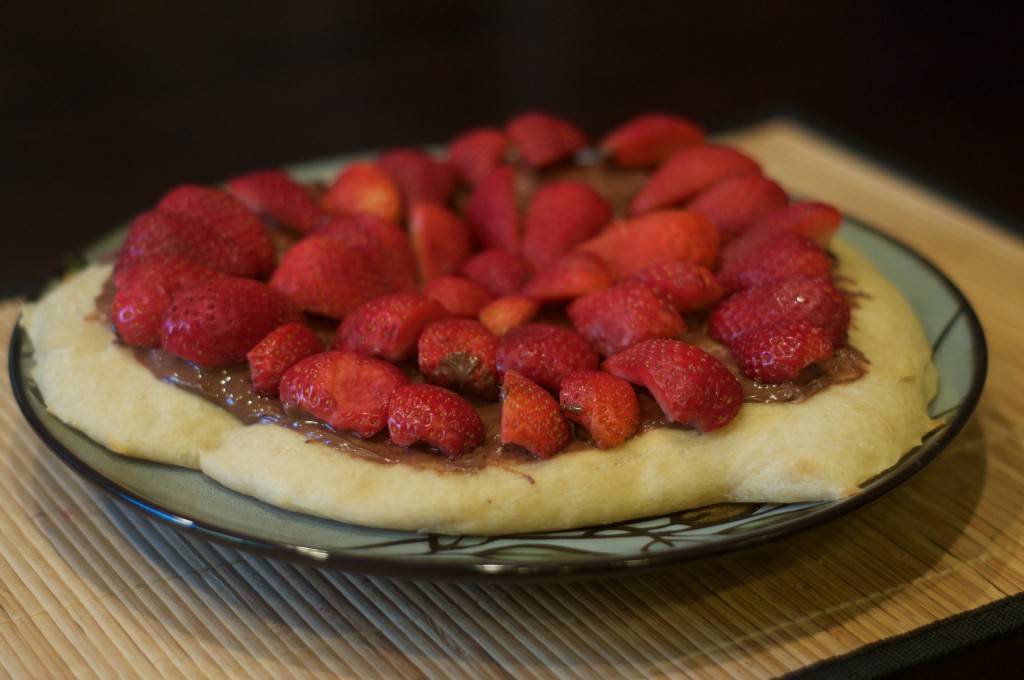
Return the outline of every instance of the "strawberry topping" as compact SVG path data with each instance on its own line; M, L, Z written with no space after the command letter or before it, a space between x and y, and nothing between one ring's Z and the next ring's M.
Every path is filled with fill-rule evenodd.
M743 392L739 382L723 363L705 351L678 340L656 339L635 344L628 349L605 360L602 367L605 371L648 389L659 405L669 421L691 426L703 432L709 432L725 426L736 416L742 404Z
M500 401L500 441L546 459L570 444L574 423L597 449L617 447L639 431L641 396L649 391L669 422L708 433L728 425L744 401L740 373L761 384L816 381L825 359L842 356L851 317L850 302L832 281L833 259L826 249L842 220L835 207L814 201L794 201L747 155L731 147L708 143L703 130L687 118L659 112L639 115L601 137L596 153L582 154L588 139L577 125L546 112L530 111L510 119L504 128L475 128L456 136L438 155L404 146L347 165L321 190L298 182L281 169L237 175L222 189L184 184L132 221L115 268L111 320L123 343L166 351L205 369L247 364L254 392L300 410L336 430L371 438L384 430L395 446L421 445L457 460L485 442L480 403ZM705 331L709 337L694 342L721 342L714 355L685 341ZM330 319L337 323L333 348L324 344ZM598 166L593 174L582 164L589 156ZM729 352L733 374L720 359Z
M407 293L395 293L376 297L355 308L344 319L336 332L336 344L339 349L354 351L396 362L405 360L414 353L420 335L427 324L447 316L447 312L441 303L419 294Z
M281 379L286 371L297 362L307 357L324 351L324 344L313 330L303 323L293 322L279 326L272 331L247 353L247 357L254 391L259 394L270 396L277 396Z
M643 282L628 281L577 299L568 306L567 313L575 328L592 343L602 355L609 356L621 351L638 342L659 338L681 338L687 329L685 322L670 301L656 289Z
M566 418L582 426L598 448L605 449L619 445L635 434L639 426L641 417L639 402L634 389L628 381L603 371L579 371L565 375L559 394L559 404Z
M161 335L161 346L168 352L206 368L221 367L245 362L247 353L273 329L288 322L301 321L301 314L297 306L284 294L266 284L250 279L223 276L209 279L178 291L165 309Z
M496 357L498 338L481 323L473 319L447 318L428 324L420 336L418 342L418 367L426 381L452 389L458 392L492 400L497 396L498 376Z
M394 364L359 353L333 350L310 356L300 361L287 370L280 383L280 399L285 404L302 409L336 430L353 432L364 438L373 436L387 426L388 409L391 396L398 387L409 383L407 376Z
M544 324L530 323L511 328L499 341L496 353L497 368L500 375L512 370L548 389L558 390L564 374L577 370L593 370L598 367L599 357L595 349L582 334L568 328Z
M484 426L479 414L466 399L455 393L442 387L426 384L410 384L397 387L391 395L388 414L388 431L392 442L400 446L410 446L418 442L425 443L439 450L451 459L456 459L471 451L482 444L484 439Z
M550 458L570 443L572 435L571 429L556 400L548 391L513 369L504 375L501 391L502 408L500 422L500 436L503 444L518 444L540 458Z

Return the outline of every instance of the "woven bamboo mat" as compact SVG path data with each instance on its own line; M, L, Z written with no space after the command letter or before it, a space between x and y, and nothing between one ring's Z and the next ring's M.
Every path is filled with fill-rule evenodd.
M856 218L884 229L925 254L962 288L985 325L990 353L990 377L976 416L944 456L880 502L819 528L767 545L642 576L556 584L460 584L378 579L294 565L213 545L158 524L97 492L49 453L19 415L4 374L0 408L0 675L21 678L107 677L603 677L761 677L781 675L1024 591L1022 442L1024 437L1024 359L1016 350L1023 331L1018 311L1024 289L1024 245L983 218L789 120L775 120L746 130L732 138L763 161L767 172L795 192L830 201ZM5 349L21 303L0 302L0 335Z

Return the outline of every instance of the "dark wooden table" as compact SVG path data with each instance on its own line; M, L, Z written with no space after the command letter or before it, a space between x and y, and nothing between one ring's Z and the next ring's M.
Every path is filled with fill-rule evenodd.
M470 124L498 124L524 108L543 108L568 116L595 136L634 113L657 108L682 113L718 131L776 109L789 109L996 214L1012 229L1024 223L1024 22L980 5L925 2L550 2L208 3L60 3L43 0L0 12L0 189L4 242L0 258L0 293L21 290L50 276L66 256L152 204L167 189L182 182L215 182L236 172L364 149L446 140ZM970 662L976 669L1016 648L1001 642Z

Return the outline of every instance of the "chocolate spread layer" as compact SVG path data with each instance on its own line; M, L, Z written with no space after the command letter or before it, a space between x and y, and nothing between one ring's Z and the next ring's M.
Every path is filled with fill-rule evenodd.
M500 404L496 402L478 402L474 404L485 426L485 443L457 460L450 460L438 452L422 447L402 447L392 444L384 433L368 438L362 438L350 432L337 431L301 410L284 404L278 399L257 394L253 391L247 365L213 369L203 369L160 349L134 349L135 357L159 379L207 399L230 412L244 424L269 423L293 429L310 441L319 442L348 454L383 464L407 464L439 470L470 471L484 467L527 462L537 460L518 445L502 445L500 435ZM833 384L857 379L867 371L867 362L859 352L850 347L842 348L830 358L805 369L796 381L780 384L757 383L739 372L725 347L701 333L689 333L684 340L708 351L724 361L737 376L743 388L745 403L784 403L801 401ZM660 407L647 390L637 389L642 412L639 433L661 427L683 427L666 420ZM589 447L583 431L577 427L575 440L559 456Z

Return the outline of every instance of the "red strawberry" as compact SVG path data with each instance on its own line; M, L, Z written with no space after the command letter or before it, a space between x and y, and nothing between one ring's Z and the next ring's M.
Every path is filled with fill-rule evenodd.
M818 277L795 277L754 287L728 297L719 304L709 317L707 330L711 337L727 344L738 335L781 320L806 320L825 329L835 349L845 345L850 318L850 306L844 295L838 291L829 279Z
M690 262L681 261L656 264L639 271L630 276L626 281L637 281L645 283L661 291L678 311L682 313L701 311L713 307L723 297L723 287L712 272L704 266Z
M301 232L308 232L315 228L325 215L311 193L282 170L270 169L241 175L228 180L227 189L251 210L270 219L272 222L281 224Z
M575 251L567 254L552 265L535 273L523 286L521 293L543 302L555 302L569 300L611 286L614 282L608 267L601 258L588 252Z
M301 312L288 297L267 285L252 279L222 276L204 281L176 292L164 313L161 340L162 349L205 368L214 368L245 362L247 353L272 330L280 325L302 319Z
M520 295L512 295L497 298L481 309L479 315L480 322L497 336L503 335L513 328L528 322L536 316L540 309L540 302L535 299Z
M294 322L279 326L268 334L248 352L246 356L248 361L253 388L256 393L269 396L277 396L282 377L288 369L302 359L324 351L324 344L313 330L303 323Z
M186 215L161 211L147 211L136 216L130 225L120 252L116 268L117 277L136 260L155 255L176 256L191 260L226 274L255 277L256 267L238 252L232 244L216 233L212 233L198 221Z
M478 182L469 197L464 215L466 222L478 245L483 248L499 248L512 252L518 252L521 240L519 207L515 184L516 178L515 168L508 165L500 165Z
M685 210L667 210L653 212L613 223L599 235L580 245L579 250L597 255L607 264L614 279L621 280L636 272L658 263L674 261L692 262L707 267L712 267L717 258L720 236L716 227L706 218Z
M442 276L432 280L425 285L423 289L424 295L441 303L449 315L458 317L476 318L483 307L493 300L493 296L481 285L463 277L451 276Z
M376 163L391 179L398 188L402 197L402 203L406 208L420 201L441 204L447 203L455 188L457 181L456 172L451 167L435 158L424 150L416 148L396 148L384 152L377 159Z
M636 433L640 423L640 405L634 389L628 381L603 371L579 371L565 375L559 394L559 404L566 418L582 426L599 449L606 449L619 445Z
M658 339L638 343L628 349L605 360L603 367L607 372L647 388L651 393L669 421L691 426L702 432L709 432L725 426L736 416L742 404L743 396L741 385L724 364L706 352L679 340Z
M394 290L377 272L371 265L371 257L366 249L346 246L330 238L310 236L300 241L285 253L269 284L290 297L299 307L308 312L340 320L359 304Z
M518 444L539 458L550 458L568 445L572 437L571 429L557 402L551 394L531 380L512 370L505 374L501 390L502 405L500 423L500 436L503 444Z
M529 323L512 328L499 340L496 353L497 370L500 376L513 370L548 389L558 390L564 375L574 370L595 370L599 364L599 355L583 335L571 329L552 325Z
M719 228L725 242L735 237L756 220L787 205L788 197L783 189L775 182L761 175L751 174L729 177L717 182L700 193L687 204L687 209L706 217Z
M748 227L737 241L750 239L754 240L784 232L796 232L808 238L821 248L826 248L830 242L833 235L838 229L842 220L842 214L833 206L813 201L796 201L780 209L766 214Z
M417 264L417 270L421 281L428 282L442 276L456 274L472 253L472 237L468 227L462 218L444 206L423 202L412 205L409 216L409 235L411 247Z
M470 185L475 185L503 161L508 141L503 131L493 128L474 128L461 133L452 140L448 146L448 163L457 170L462 181Z
M612 210L607 201L586 184L568 180L550 182L542 185L533 196L526 210L521 252L524 259L536 268L541 268L551 265L577 245L594 236L607 225L612 216Z
M385 171L368 161L357 161L342 169L321 198L321 204L327 212L337 215L347 215L370 214L396 222L400 221L403 213L401 193L398 187Z
M370 266L397 291L410 292L416 289L415 258L409 238L404 229L394 221L368 214L337 217L331 219L313 233L312 236L330 238L350 247L359 247L368 253Z
M376 297L354 308L343 320L336 332L336 344L338 349L360 352L394 362L406 360L415 352L417 341L425 326L448 315L443 306L437 301L418 294L406 293L395 293Z
M760 167L755 161L731 147L712 145L699 145L684 148L665 161L651 176L631 201L630 213L635 215L659 209L680 205L694 196L699 192L726 177L741 174L760 174Z
M160 347L164 311L178 291L222 274L196 262L173 255L151 255L136 259L117 272L117 290L112 304L111 315L119 336L126 344L146 348Z
M508 251L496 248L491 248L477 253L469 258L461 268L461 273L464 277L481 285L491 294L497 297L516 294L521 288L527 276L528 271L525 262L517 255Z
M475 319L447 318L428 324L420 335L417 348L419 368L426 381L464 393L490 400L497 398L498 378L496 362L497 337Z
M650 167L660 164L680 149L704 143L705 133L703 129L688 119L672 114L653 112L639 115L614 129L604 136L599 143L599 148L611 157L614 163L623 167Z
M301 360L285 372L280 385L280 399L284 404L299 407L336 430L351 431L364 438L371 437L385 428L387 424L390 397L398 387L409 383L408 377L393 364L355 352L334 350L317 354Z
M506 134L526 164L532 167L543 167L568 158L588 144L587 136L574 124L563 118L539 111L529 111L520 114L509 120L505 128Z
M745 251L723 260L717 275L719 281L727 292L733 292L754 286L798 276L805 276L829 278L832 270L832 259L806 237L794 232L784 232L771 237L764 237L759 243Z
M739 367L746 375L760 382L781 383L795 380L803 369L815 362L830 357L833 352L833 346L825 330L807 321L797 320L783 320L743 333L730 341L729 348Z
M410 446L420 441L438 449L450 459L457 459L484 443L485 432L483 422L474 407L463 397L442 387L425 384L410 384L397 387L391 396L388 417L388 430L392 443L401 446Z
M215 233L233 246L233 259L240 266L231 268L239 276L265 277L272 272L276 258L275 249L269 233L261 219L231 194L216 188L193 185L183 185L171 191L160 200L157 209L161 211L183 214L202 224L209 232Z
M612 287L578 298L568 306L567 313L575 328L593 344L602 355L609 356L641 341L659 338L680 338L687 330L685 322L670 302L654 288L642 282L633 281L618 284Z

